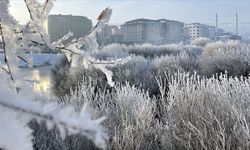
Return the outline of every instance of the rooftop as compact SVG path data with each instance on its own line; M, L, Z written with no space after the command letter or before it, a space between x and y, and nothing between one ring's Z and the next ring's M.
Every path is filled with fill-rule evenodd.
M125 24L141 23L155 23L159 22L163 23L168 22L172 22L183 23L181 22L172 20L162 19L155 20L143 18L138 18L140 19L137 19L125 22Z

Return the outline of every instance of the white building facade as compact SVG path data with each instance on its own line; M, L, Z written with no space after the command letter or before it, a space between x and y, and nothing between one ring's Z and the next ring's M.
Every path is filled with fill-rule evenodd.
M130 21L129 21L124 24L121 26L122 42L126 44L132 44L136 43L143 44L143 43L160 44L172 43L181 42L184 38L184 33L183 29L184 23L176 21L174 21L163 19L158 20L142 19L138 19Z
M191 41L197 38L202 37L206 37L212 40L215 40L217 35L222 32L224 32L224 30L222 29L216 29L216 27L214 26L207 25L199 23L192 23L190 24L185 24L184 28L185 36L189 38Z

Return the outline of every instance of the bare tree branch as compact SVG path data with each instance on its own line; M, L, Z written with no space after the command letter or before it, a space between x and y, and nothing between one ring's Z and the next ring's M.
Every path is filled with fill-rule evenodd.
M27 109L24 107L16 105L11 105L11 104L4 101L0 101L0 106L7 108L14 111L29 115L33 116L33 117L41 119L46 121L47 122L52 122L54 125L59 126L57 125L62 126L65 131L66 134L69 133L69 130L73 130L86 136L91 139L95 139L95 135L97 135L97 132L94 130L84 129L79 126L78 126L71 124L67 123L66 121L60 120L59 120L51 114L49 113L42 113L38 111L34 111L30 109Z
M6 50L5 37L3 33L3 30L1 18L0 19L0 34L2 37L3 50L4 56L4 61L7 67L7 69L4 69L6 73L10 76L10 78L12 81L16 89L17 94L18 93L20 89L20 87L19 89L16 85L16 83L12 74L12 73L9 63Z

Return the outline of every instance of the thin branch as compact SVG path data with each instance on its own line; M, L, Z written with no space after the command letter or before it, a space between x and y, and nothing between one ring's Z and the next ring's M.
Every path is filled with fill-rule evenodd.
M9 63L6 50L5 37L3 33L3 30L1 18L0 19L0 34L2 37L3 50L4 56L4 61L7 67L7 70L5 71L10 77L10 78L12 81L16 89L17 94L19 91L21 89L16 86L16 83L12 74L12 73Z
M88 34L81 38L80 38L77 40L73 42L67 44L62 48L66 48L72 45L81 41L84 41L88 36L89 38L89 34L90 36L96 29L99 25L100 23L100 19L97 23Z
M27 0L24 0L25 3L30 16L30 19L33 20L34 20L31 10L28 4Z
M42 16L45 11L46 8L49 2L49 0L46 0L45 3L45 4L41 13L40 16Z
M51 48L47 45L45 44L47 43L40 43L36 41L30 40L29 39L30 42L39 46L47 48L52 51L59 51L57 52L62 53L62 51L70 52L71 53L77 55L82 55L79 53L77 53L69 49L61 47L54 47L57 49L53 49Z
M34 20L34 19L32 15L31 8L30 10L28 3L27 5L27 0L24 0L25 3L30 16L30 19L33 20ZM31 23L31 21L29 21L26 26L25 28L25 32L26 31Z
M5 73L9 74L8 70L6 70L2 65L1 68Z
M20 56L17 56L17 57L28 65L30 64L27 60Z
M120 60L111 62L101 62L91 61L91 60L89 61L93 64L97 64L110 65L119 63L123 61L124 60Z
M63 126L67 134L69 129L73 130L78 131L81 133L85 133L83 134L87 136L88 137L92 137L90 138L94 139L94 135L98 134L95 132L97 131L91 130L83 129L79 127L73 125L69 125L68 123L61 120L57 120L53 115L49 114L42 114L42 113L30 110L28 110L19 106L12 105L3 101L0 101L0 106L7 108L11 110L16 111L21 113L30 115L41 119L46 121L53 122L54 125L58 125Z
M12 30L16 33L14 34L23 34L23 30L19 31L15 30ZM30 31L25 33L32 33L30 34L34 33L33 34L38 33L35 31Z

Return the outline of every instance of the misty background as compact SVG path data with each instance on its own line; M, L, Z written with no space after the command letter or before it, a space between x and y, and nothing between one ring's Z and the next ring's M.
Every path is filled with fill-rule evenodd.
M245 38L250 38L250 1L246 0L153 0L155 1L149 0L57 0L51 14L68 14L85 16L89 18L94 22L100 11L107 7L111 7L113 10L113 14L110 23L117 25L123 24L124 22L138 18L157 19L165 18L165 19L181 21L181 22L190 23L198 22L210 25L215 25L215 16L218 12L219 22L219 27L224 29L230 32L235 32L235 17L236 11L239 15L239 33ZM10 0L10 4L11 6L10 11L21 23L25 23L28 19L29 15L22 0Z

